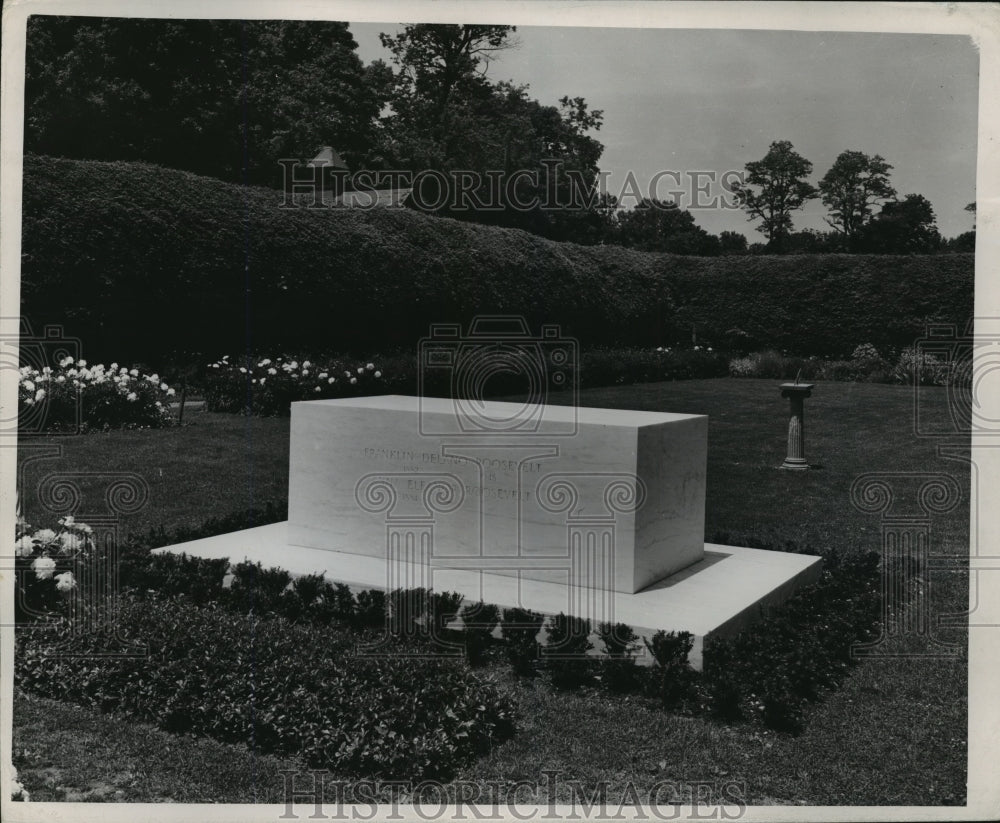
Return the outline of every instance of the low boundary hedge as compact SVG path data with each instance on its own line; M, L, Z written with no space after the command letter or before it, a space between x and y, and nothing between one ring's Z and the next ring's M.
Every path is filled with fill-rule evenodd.
M44 696L120 712L156 724L169 731L207 735L223 741L244 743L261 751L301 755L308 766L361 776L403 778L448 777L454 769L513 732L513 705L509 698L455 661L398 655L387 649L378 657L354 656L350 637L333 628L295 625L285 620L236 614L228 610L192 606L186 599L157 597L140 601L126 597L120 602L116 633L79 633L67 622L56 632L20 632L17 662L17 686ZM146 656L120 655L121 641L147 647Z

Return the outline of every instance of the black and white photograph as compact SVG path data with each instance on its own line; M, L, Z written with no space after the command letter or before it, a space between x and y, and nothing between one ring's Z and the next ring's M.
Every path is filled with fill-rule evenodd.
M9 821L128 819L295 820L974 820L1000 817L996 680L1000 618L995 485L1000 469L999 115L1000 3L456 2L24 0L3 4L0 278L0 621L2 814Z

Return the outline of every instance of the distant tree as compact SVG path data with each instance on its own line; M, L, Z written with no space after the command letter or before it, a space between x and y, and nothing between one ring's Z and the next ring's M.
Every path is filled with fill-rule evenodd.
M964 208L964 210L971 213L973 216L973 226L972 231L974 232L976 229L976 215L977 211L976 202L974 201L967 204Z
M931 203L920 194L908 194L900 201L891 201L884 204L879 214L860 230L857 236L857 245L859 250L871 253L903 254L910 253L932 253L940 247L942 242L936 223L936 218Z
M619 244L640 250L685 255L702 255L711 256L719 253L719 240L696 224L691 213L678 207L675 202L644 198L634 208L619 214L616 237Z
M941 250L950 253L957 253L974 252L976 245L976 231L968 231L961 234L944 242Z
M746 179L734 187L743 208L748 212L748 220L760 220L758 228L768 239L770 250L780 251L784 239L793 229L792 212L802 208L806 201L817 196L816 189L804 179L812 172L812 164L796 152L789 141L776 141L771 143L769 150L762 160L746 163Z
M844 151L839 155L830 169L819 183L823 203L830 209L831 216L825 219L835 230L843 234L847 241L849 250L853 250L858 234L871 218L874 206L895 197L896 192L889 182L889 171L893 168L879 155L869 156L859 151Z
M721 232L719 236L720 255L743 255L748 253L747 240L743 233L726 230Z
M171 20L164 19L31 16L27 32L25 94L25 150L37 154L104 160L139 160L239 182L278 186L284 173L277 160L288 157L311 157L324 144L335 145L345 155L360 154L371 143L383 101L356 53L357 45L345 23L314 21Z

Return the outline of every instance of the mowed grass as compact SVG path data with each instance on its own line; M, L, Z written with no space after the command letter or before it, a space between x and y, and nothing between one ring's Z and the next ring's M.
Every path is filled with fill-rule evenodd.
M48 518L42 500L46 483L53 476L64 475L76 485L82 500L78 520L85 521L86 514L107 515L105 492L116 474L137 474L149 488L148 498L138 511L122 516L121 524L126 532L141 535L152 527L196 527L207 521L288 499L289 420L285 418L254 418L186 410L183 425L169 428L116 431L75 436L35 435L20 438L18 460L22 472L18 479L24 515L31 524L40 525Z
M563 800L573 800L569 781L577 780L586 789L606 780L609 798L626 797L631 785L641 796L662 781L709 781L718 786L736 784L748 804L961 804L965 798L967 705L966 631L934 629L934 636L890 639L850 674L843 687L809 710L805 732L796 738L751 727L669 715L641 701L598 694L556 695L543 682L517 681L500 670L522 706L519 734L455 778L482 782L545 781L543 770L559 771ZM956 483L962 497L954 509L930 517L930 552L962 556L969 552L969 465L938 455L939 444L963 445L962 437L926 438L915 435L913 389L885 385L820 383L806 402L807 457L817 468L801 473L778 471L785 449L788 401L781 398L775 381L721 379L641 385L583 391L581 405L708 414L709 441L706 537L744 538L811 548L880 549L883 526L880 515L861 511L851 503L851 486L861 474L894 472L894 514L920 514L914 475L946 474ZM31 438L34 445L60 444L61 457L26 465L24 486L30 493L41 478L54 471L136 471L150 483L150 503L127 522L129 530L190 525L270 500L280 500L287 491L288 419L253 420L201 413L188 416L184 428L65 438ZM145 765L157 790L130 787L128 800L209 800L235 796L224 786L239 786L244 803L262 799L274 779L262 777L256 794L247 787L247 763L238 750L211 763L215 774L183 794L163 794L159 787L168 784L154 756ZM58 717L25 709L19 701L14 728L31 719L34 747L47 746L47 768L77 775L81 749L50 744L62 731ZM963 610L968 602L967 575L932 571L924 580L932 617ZM97 717L91 732L108 740L149 737L147 727ZM932 388L919 400L938 424L947 423L947 391ZM109 752L102 779L111 785L130 769ZM29 759L16 758L30 791L46 780ZM85 493L101 501L101 478L94 476ZM84 725L91 716L82 709L64 707ZM170 737L180 748L204 742ZM30 521L39 504L30 502L25 513ZM569 402L569 395L555 395L550 402ZM192 760L207 756L192 748Z

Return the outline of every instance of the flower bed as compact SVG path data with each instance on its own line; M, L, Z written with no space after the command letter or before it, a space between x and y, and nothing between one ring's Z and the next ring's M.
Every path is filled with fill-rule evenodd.
M943 360L931 353L910 347L883 355L871 343L856 346L849 360L830 360L813 357L805 358L788 355L771 350L758 352L729 360L729 376L755 378L821 380L884 383L930 386L954 385L968 380L968 374L951 362Z
M291 401L323 399L379 393L383 390L382 371L373 363L352 364L342 359L330 358L317 362L305 358L279 357L254 357L236 361L227 355L207 366L204 391L208 411L252 414L266 416L288 414Z
M32 432L53 431L77 432L123 428L159 427L171 424L174 420L170 405L175 391L159 378L158 374L147 374L117 363L89 365L86 360L75 361L71 356L60 361L57 368L26 365L20 368L18 404L19 430Z

